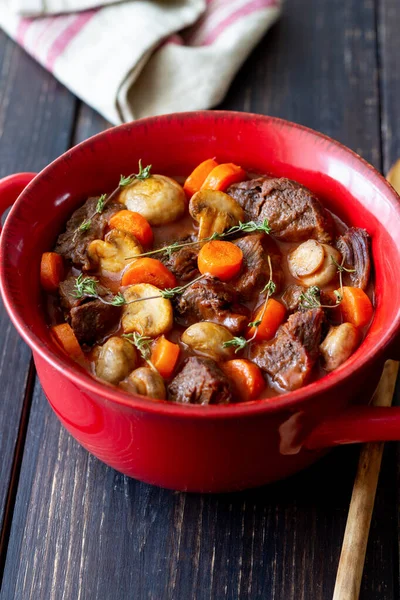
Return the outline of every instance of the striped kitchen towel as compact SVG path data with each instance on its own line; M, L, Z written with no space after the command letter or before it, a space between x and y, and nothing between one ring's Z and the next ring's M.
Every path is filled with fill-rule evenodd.
M116 124L151 115L210 108L222 100L236 72L254 47L279 16L281 0L133 0L111 4L74 13L34 18L19 16L9 8L8 0L0 0L0 26L29 53L79 97L98 111L109 121ZM46 0L46 6L59 5L73 0ZM19 0L33 6L44 0Z

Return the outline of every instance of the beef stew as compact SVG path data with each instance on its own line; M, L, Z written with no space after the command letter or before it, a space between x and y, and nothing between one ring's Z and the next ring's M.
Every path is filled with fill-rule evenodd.
M295 181L266 175L254 177L236 165L216 163L215 159L206 161L187 178L184 186L164 175L152 175L150 165L121 180L113 192L89 198L71 215L52 252L43 253L40 279L46 296L49 325L56 342L96 378L132 393L187 404L222 404L274 397L299 388L341 366L359 346L373 317L370 239L366 230L347 226L329 212L312 192Z

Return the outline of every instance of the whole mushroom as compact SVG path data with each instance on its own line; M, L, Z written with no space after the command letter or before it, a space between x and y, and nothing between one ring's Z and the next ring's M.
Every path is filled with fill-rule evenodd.
M345 322L340 325L331 327L327 335L319 347L323 361L323 366L325 370L329 372L334 370L347 360L357 347L360 341L360 335L358 329L351 323Z
M157 399L166 399L166 390L164 382L160 374L156 371L148 367L140 367L132 372L129 376L120 383L120 387L126 391L133 393L137 393L146 396Z
M98 348L95 363L95 371L97 376L110 383L117 384L128 375L137 364L138 360L137 349L127 340L116 336L112 336L103 345Z
M197 354L209 357L217 361L226 360L234 358L235 348L231 346L225 347L224 343L229 342L233 340L233 336L227 328L221 325L206 321L202 321L192 325L184 331L181 337L181 341Z
M173 222L179 218L184 214L186 207L186 197L182 187L174 180L165 176L155 174L144 180L135 179L132 183L121 190L118 200L130 210L139 213L146 218L151 225L161 225Z

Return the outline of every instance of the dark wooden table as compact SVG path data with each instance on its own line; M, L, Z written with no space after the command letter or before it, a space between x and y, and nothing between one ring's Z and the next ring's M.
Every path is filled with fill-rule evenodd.
M127 478L99 462L79 446L61 426L48 405L32 365L30 351L19 338L2 307L0 313L0 513L1 535L0 554L1 600L53 600L200 599L327 600L331 598L358 454L358 447L336 449L314 467L286 481L252 491L220 496L189 495L158 489ZM287 0L281 20L254 51L237 76L222 108L276 115L310 126L340 140L384 172L400 154L400 4L395 0ZM109 125L85 106L3 34L0 39L0 176L19 171L38 171L71 146ZM399 600L399 444L386 444L369 541L361 595L362 600Z

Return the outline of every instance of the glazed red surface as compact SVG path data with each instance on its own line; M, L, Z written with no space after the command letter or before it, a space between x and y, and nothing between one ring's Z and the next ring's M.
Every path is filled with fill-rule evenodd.
M362 406L350 412L345 410L348 405L368 401L378 380L384 360L399 354L400 306L400 211L397 195L378 173L353 153L324 136L282 120L240 113L200 112L152 118L109 130L83 143L56 160L29 184L11 211L1 237L1 286L5 304L16 327L33 350L39 376L51 404L62 422L83 446L110 465L131 476L156 484L177 489L205 491L233 490L262 484L295 472L317 459L322 448L338 443L376 439L400 439L400 409L370 409ZM121 173L131 172L139 160L153 165L153 171L173 176L191 171L192 167L211 155L221 162L234 162L246 168L295 179L313 190L329 208L347 223L366 228L371 235L375 277L376 309L374 320L362 345L344 365L318 382L276 398L230 406L185 406L133 396L96 381L65 356L52 342L44 317L43 300L39 286L40 254L52 247L59 232L72 212L86 197L112 188ZM11 195L18 193L16 180L0 184L0 206L5 209Z

